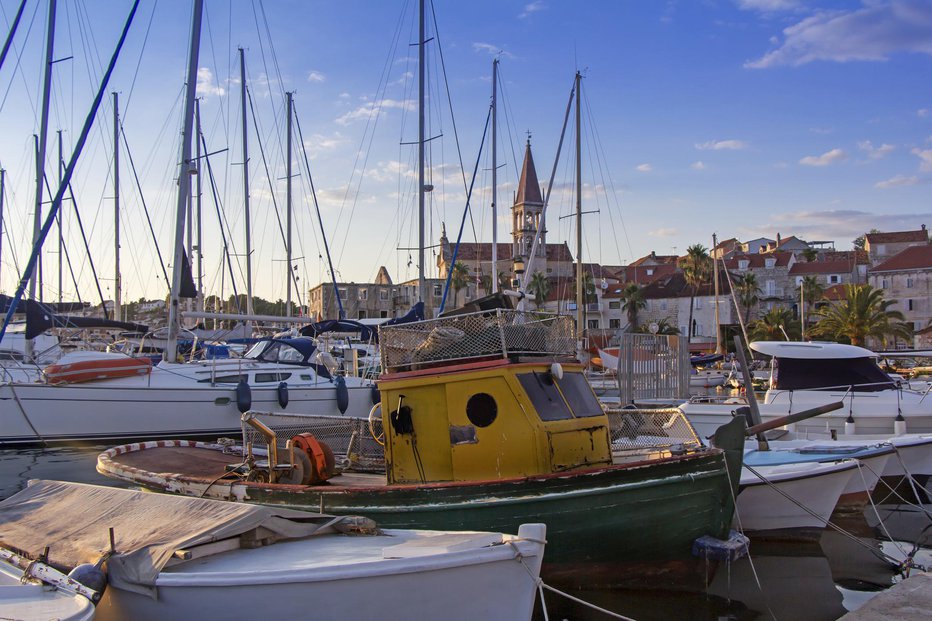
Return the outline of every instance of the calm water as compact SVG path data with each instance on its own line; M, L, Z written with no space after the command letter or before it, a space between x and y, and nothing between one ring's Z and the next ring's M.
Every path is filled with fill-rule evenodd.
M884 543L877 519L869 507L863 514L842 519L839 523L852 537L825 530L819 541L793 542L752 541L750 557L720 568L707 591L702 593L661 593L617 591L597 591L575 592L576 596L601 607L640 621L680 619L687 620L739 620L768 619L802 621L831 621L843 615L848 606L894 584L895 572L874 554L883 549L892 554L896 552L894 544ZM0 451L0 498L4 498L23 488L29 479L42 478L108 485L117 483L95 472L96 457L106 446L75 446L62 448L8 450ZM880 517L893 538L904 543L901 547L908 551L917 540L923 547L915 558L923 565L932 567L932 519L920 509L904 505L880 505ZM612 618L548 592L547 603L550 619L599 620ZM932 513L932 504L924 508Z

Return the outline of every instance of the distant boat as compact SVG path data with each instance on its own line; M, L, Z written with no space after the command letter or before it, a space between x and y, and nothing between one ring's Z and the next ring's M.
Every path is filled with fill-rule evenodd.
M34 618L88 620L98 597L96 621L122 620L147 621L190 618L240 620L305 618L310 610L333 619L373 619L406 621L417 618L453 621L531 619L546 536L544 524L523 524L516 535L485 532L382 530L370 520L162 495L85 484L39 481L0 503L0 517L4 524L4 542L24 552L26 562L47 550L47 564L71 569L73 578L93 574L88 565L106 558L108 584L98 580L82 586L92 599L74 594L73 609ZM10 602L9 590L20 607L4 618L24 619L23 604L45 606L48 589L35 578L28 587L0 586L0 610ZM10 562L0 562L0 577L17 578L43 574ZM68 598L51 591L59 601ZM75 524L76 514L86 521Z

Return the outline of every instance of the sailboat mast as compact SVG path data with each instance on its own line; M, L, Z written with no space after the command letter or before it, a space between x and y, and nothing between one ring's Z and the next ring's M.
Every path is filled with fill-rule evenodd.
M40 121L40 132L37 139L36 160L36 184L33 237L33 246L38 244L40 233L42 227L41 210L43 199L44 167L46 152L51 86L51 76L53 60L55 24L56 18L57 0L49 0L48 22L46 38L46 53L45 58L42 103ZM41 272L41 256L37 266L31 275L29 286L29 299L36 299L36 289L37 277ZM31 358L32 348L31 340L26 340L27 356ZM38 294L41 301L42 290L40 285Z
M492 222L491 287L492 293L498 293L498 281L497 224L497 101L497 70L499 59L493 59L492 78L492 188Z
M581 74L577 70L576 77L576 99L575 103L576 111L576 237L577 263L576 268L577 283L576 292L577 314L577 335L581 345L585 327L585 311L583 289L582 237L581 178L581 113L580 106Z
M2 268L2 250L3 228L3 217L5 194L5 169L0 168L0 268Z
M196 186L196 232L197 266L197 290L196 307L198 311L204 311L203 269L202 236L202 186L201 163L201 129L199 99L195 100L195 119L196 131L195 135L197 167Z
M181 144L181 162L178 183L179 187L176 212L172 283L169 308L168 339L163 355L164 360L174 362L177 357L177 341L180 324L180 298L183 257L184 228L190 188L190 177L193 165L191 161L191 139L196 88L203 0L195 0L193 16L187 74L184 121Z
M714 322L716 333L716 354L723 354L721 339L719 307L719 289L718 266L718 258L716 257L717 239L717 235L713 233L712 240L713 279L714 283L714 294L715 298L714 305Z
M241 46L239 49L241 82L242 132L243 176L244 198L245 231L246 239L246 276L247 298L246 302L247 314L253 314L252 265L250 202L249 198L248 159L247 104L247 89L245 69L244 50Z
M293 107L293 92L287 92L287 112L286 159L286 265L286 280L287 284L286 307L286 317L292 316L292 129Z
M122 322L122 314L121 299L122 301L120 258L120 199L119 176L119 108L118 93L113 91L113 120L114 152L113 156L114 168L114 258L114 319Z
M58 301L60 305L63 301L63 251L64 245L63 241L62 218L62 209L56 215L56 220L58 231ZM57 130L58 142L58 179L60 187L63 177L63 145L62 130Z
M421 0L419 6L418 79L418 220L418 301L426 301L425 258L425 177L424 171L425 155L424 149L425 131L425 41L426 37L425 26L425 0Z

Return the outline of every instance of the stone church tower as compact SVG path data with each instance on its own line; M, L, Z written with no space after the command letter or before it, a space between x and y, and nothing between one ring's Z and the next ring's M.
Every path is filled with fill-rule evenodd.
M521 175L512 211L513 258L521 257L526 265L530 255L535 235L540 227L541 233L533 268L535 272L546 273L547 261L546 229L542 217L544 204L530 146L530 139L528 139Z

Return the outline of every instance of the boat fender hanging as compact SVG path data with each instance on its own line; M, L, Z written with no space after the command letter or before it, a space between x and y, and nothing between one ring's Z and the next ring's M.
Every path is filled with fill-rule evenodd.
M345 380L343 376L337 376L334 380L336 391L337 406L341 414L343 414L347 411L349 403L349 395Z
M310 466L304 473L303 484L308 485L320 484L336 475L336 461L334 453L328 445L309 433L296 434L292 439L293 449L296 453L300 450L310 458Z
M377 404L381 402L381 394L377 386L373 385L370 390L371 401L373 405Z
M251 389L249 385L246 381L241 380L241 381L237 383L235 391L236 393L236 397L237 407L240 413L244 413L250 410L252 405L252 400Z
M413 433L412 409L409 406L405 405L390 413L390 420L392 427L396 433L400 435Z
M278 402L281 408L286 408L288 404L289 400L289 395L287 382L281 381L277 388L277 394Z

